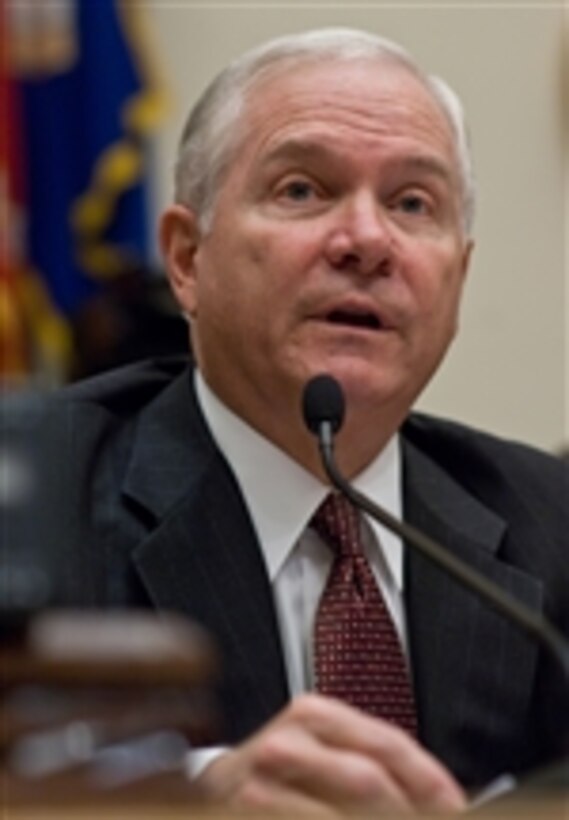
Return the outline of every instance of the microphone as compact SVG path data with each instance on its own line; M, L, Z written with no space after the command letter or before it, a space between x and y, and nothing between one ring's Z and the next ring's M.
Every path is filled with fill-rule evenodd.
M305 386L302 402L304 420L308 430L318 437L320 454L326 473L332 484L354 504L426 557L461 585L498 611L507 619L543 646L556 660L569 681L569 644L561 634L541 613L534 612L441 545L416 528L397 519L351 485L349 481L340 473L334 458L334 435L342 426L345 410L345 402L341 385L329 374L321 374L311 379Z

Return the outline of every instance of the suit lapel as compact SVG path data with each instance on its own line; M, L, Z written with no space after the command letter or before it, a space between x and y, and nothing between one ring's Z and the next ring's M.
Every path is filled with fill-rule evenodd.
M409 637L418 701L422 739L431 750L450 765L463 783L483 782L487 774L500 770L501 759L512 761L512 747L523 737L524 721L532 691L537 651L535 645L502 617L411 549L406 556L406 595ZM499 559L499 549L508 535L505 522L474 498L411 443L404 442L405 516L408 521L427 533L520 600L537 609L541 607L542 591L540 582ZM481 765L486 748L486 762Z
M212 440L195 399L189 375L185 374L170 386L141 417L135 437L132 457L124 486L124 494L155 519L155 524L134 552L135 565L152 600L159 609L183 612L206 628L217 642L222 662L222 682L223 740L233 741L251 732L278 710L287 699L284 666L270 586L255 533L234 477Z

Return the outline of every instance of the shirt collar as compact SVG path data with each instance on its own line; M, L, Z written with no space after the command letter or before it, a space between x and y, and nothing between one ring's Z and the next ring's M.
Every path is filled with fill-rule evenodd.
M196 369L195 381L198 400L213 437L237 478L260 543L270 580L273 581L306 527L314 512L330 491L329 487L303 468L283 451L261 435L223 404L206 384L200 372ZM375 460L352 481L358 490L372 498L393 515L400 519L402 506L401 489L401 460L398 436L393 436ZM381 546L390 572L398 588L402 590L402 550L400 540L374 521L369 522Z

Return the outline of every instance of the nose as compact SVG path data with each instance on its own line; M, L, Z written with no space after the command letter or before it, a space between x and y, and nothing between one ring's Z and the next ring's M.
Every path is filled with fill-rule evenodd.
M392 264L393 240L387 218L381 206L371 192L362 192L342 204L336 216L336 222L328 237L326 251L329 262L335 269L367 275L389 275Z

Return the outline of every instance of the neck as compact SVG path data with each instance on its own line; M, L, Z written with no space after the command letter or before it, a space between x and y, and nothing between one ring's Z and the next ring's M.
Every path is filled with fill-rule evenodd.
M383 450L389 441L397 431L399 425L385 425L377 417L372 421L354 420L352 424L346 423L340 432L336 435L334 445L335 459L341 473L348 479L352 479L364 470ZM302 444L296 447L289 437L285 445L276 443L305 468L321 480L328 483L328 479L322 464L317 437L302 429Z
M279 402L253 403L249 400L244 404L242 390L233 393L222 390L208 382L202 371L202 375L209 388L226 407L264 437L285 452L306 470L325 483L329 481L322 465L317 438L305 426L302 419L300 395L299 391L291 392L287 397L281 396ZM343 426L335 438L335 456L339 469L348 479L356 476L374 460L397 431L404 419L405 414L389 412L388 408L377 409L376 405L356 406L350 403Z

